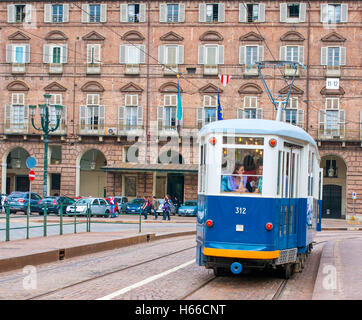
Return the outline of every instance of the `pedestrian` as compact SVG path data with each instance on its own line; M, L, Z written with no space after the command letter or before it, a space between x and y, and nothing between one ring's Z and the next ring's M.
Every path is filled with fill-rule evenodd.
M158 216L157 211L159 207L160 203L159 202L156 198L157 197L153 196L152 205L154 215L154 219L157 220Z
M2 195L1 193L0 195L0 213L2 213L3 209Z
M147 220L147 215L151 205L149 200L147 196L144 196L144 202L141 208L142 214L144 215L144 219Z
M110 197L111 213L111 218L115 218L116 217L115 214L115 199L114 197Z
M166 220L166 216L168 216L169 221L170 220L169 211L169 203L167 197L167 195L164 199L164 203L162 208L163 212L163 220Z
M180 202L176 196L174 198L175 212L175 214L177 214L180 206Z

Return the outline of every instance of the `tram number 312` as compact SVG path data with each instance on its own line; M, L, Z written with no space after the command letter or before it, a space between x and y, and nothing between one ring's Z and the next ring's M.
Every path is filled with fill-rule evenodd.
M239 214L244 215L246 214L246 209L248 208L242 207L235 207L235 214Z

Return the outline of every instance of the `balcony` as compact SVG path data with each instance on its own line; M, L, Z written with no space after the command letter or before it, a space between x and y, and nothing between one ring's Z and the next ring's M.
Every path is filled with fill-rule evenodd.
M177 127L176 125L170 125L172 126L161 124L159 124L158 127L158 132L159 136L165 136L163 137L172 136L178 136Z
M249 76L258 76L258 68L255 66L254 66L250 68L248 67L250 66L246 65L245 64L244 75Z
M23 63L13 63L12 66L12 73L15 74L22 74L26 73L26 65Z
M340 77L341 75L341 73L340 66L327 66L326 69L326 77Z
M126 64L125 67L125 74L130 75L139 75L140 73L140 65L138 64Z
M326 127L325 124L319 124L318 131L318 140L344 140L345 138L345 125L343 124L336 124L332 126Z
M66 135L67 133L67 126L65 120L62 119L60 124L57 130L55 131L50 133L50 135ZM52 128L55 125L51 125Z
M86 73L89 74L100 74L101 72L101 64L99 63L89 63L88 62L87 67Z
M295 76L300 76L300 67L298 66L296 71L293 67L292 67L288 65L285 65L284 71L284 75L286 76L293 77L295 73Z
M27 134L29 133L29 129L28 122L20 123L10 123L6 122L4 126L4 134L15 135L22 135Z
M166 75L171 75L176 76L176 75L178 72L178 66L173 64L167 64L163 66L163 74Z
M104 136L105 134L105 126L102 124L80 124L82 125L78 125L78 127L77 134L80 136Z
M117 131L117 135L120 136L139 136L143 135L144 126L142 125L132 125L122 124L118 124Z
M63 72L63 65L60 63L50 63L49 66L49 74L62 74Z
M203 74L206 75L216 75L217 77L218 73L218 65L204 65L204 69Z

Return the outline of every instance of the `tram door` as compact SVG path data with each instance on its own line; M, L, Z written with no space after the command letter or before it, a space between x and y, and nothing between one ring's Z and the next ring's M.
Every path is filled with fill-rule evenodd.
M280 187L282 196L280 210L280 219L279 238L281 248L291 248L296 246L296 226L298 207L299 182L300 168L300 149L296 149L288 147L285 147L283 151L282 150L280 155L281 183Z

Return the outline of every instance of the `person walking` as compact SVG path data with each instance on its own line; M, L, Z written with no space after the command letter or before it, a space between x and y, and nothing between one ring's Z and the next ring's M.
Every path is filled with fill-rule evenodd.
M143 216L144 214L144 219L147 220L147 215L151 205L149 201L147 196L144 197L144 202L141 208L142 212Z
M154 219L157 220L158 216L157 211L159 207L160 203L159 202L156 198L157 197L153 196L152 205L152 207L154 215Z
M163 212L163 220L166 220L166 216L168 216L169 221L170 220L169 213L169 203L167 197L167 195L164 199L164 203L162 208Z
M111 218L115 218L116 217L115 214L115 199L114 197L110 197L111 213L110 219Z

